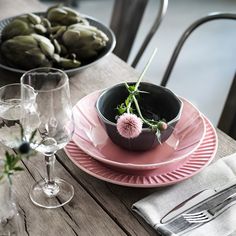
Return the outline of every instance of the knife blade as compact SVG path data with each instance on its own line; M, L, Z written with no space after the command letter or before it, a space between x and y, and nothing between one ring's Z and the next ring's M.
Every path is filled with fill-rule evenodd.
M184 212L197 204L203 201L212 196L216 193L216 190L212 189L205 189L193 195L192 196L181 203L174 208L163 217L160 222L163 224L167 223L168 221L172 220L176 217L177 217Z

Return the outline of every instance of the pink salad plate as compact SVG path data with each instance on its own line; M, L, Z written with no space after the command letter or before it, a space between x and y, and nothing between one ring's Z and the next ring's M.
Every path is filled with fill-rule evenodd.
M196 107L186 100L182 99L184 105L181 117L169 139L164 143L151 150L143 152L132 152L119 147L111 141L99 120L95 106L96 101L100 93L101 92L97 91L86 96L77 103L73 109L73 111L75 122L75 133L73 137L73 141L78 147L90 156L99 161L105 164L116 168L130 170L148 170L165 167L167 165L178 165L183 159L187 157L197 149L202 141L206 130L205 123L202 116Z
M183 161L179 163L179 165L172 166L172 168L166 168L150 170L140 173L142 172L137 171L137 173L128 174L121 171L115 170L109 167L103 163L96 160L87 154L83 151L72 141L65 147L65 151L74 164L87 173L97 178L111 183L120 185L124 186L137 187L147 188L152 187L159 187L174 184L181 181L191 177L201 171L205 167L209 164L214 157L217 149L218 142L216 133L214 128L207 118L204 119L206 126L206 132L204 136L203 140L198 148L190 155L183 159Z

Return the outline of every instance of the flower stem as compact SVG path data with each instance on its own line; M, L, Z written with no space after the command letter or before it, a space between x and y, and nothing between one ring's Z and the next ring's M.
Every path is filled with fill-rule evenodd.
M127 113L130 114L130 110L132 103L132 101L130 101L127 107ZM125 85L128 91L129 91L129 87L127 83L125 83Z
M144 76L152 61L157 51L157 48L155 48L150 58L149 59L148 63L145 65L144 69L141 74L135 86L134 92L135 90L136 92L138 88L140 83Z
M129 103L127 107L127 113L130 114L130 110L132 103L133 102L129 102Z
M159 126L155 125L152 124L144 118L142 114L137 100L135 96L133 94L133 100L138 113L143 122L147 124L148 125L153 128L157 128Z

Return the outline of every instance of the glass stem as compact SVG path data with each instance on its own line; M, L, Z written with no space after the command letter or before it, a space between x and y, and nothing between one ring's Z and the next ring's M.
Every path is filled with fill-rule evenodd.
M49 156L45 156L46 167L47 177L45 181L45 185L43 186L43 190L45 194L49 197L52 197L56 196L59 191L59 186L56 182L54 176L54 170L55 158L54 154Z
M47 179L46 180L47 184L52 185L54 185L55 181L54 180L54 168L55 160L55 156L54 154L50 156L45 156L46 168L47 175Z

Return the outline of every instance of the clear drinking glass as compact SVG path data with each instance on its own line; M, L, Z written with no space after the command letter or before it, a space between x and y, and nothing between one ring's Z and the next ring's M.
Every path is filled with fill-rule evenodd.
M13 236L22 235L23 231L22 216L18 213L17 208L12 196L12 187L7 177L4 177L0 182L0 235L8 235ZM1 167L1 162L0 164L0 169Z
M21 105L20 107L21 99L21 93L20 95L21 88L21 84L19 83L17 84L11 84L4 86L0 88L0 142L6 146L12 148L18 147L21 141L20 138L20 133L21 135L20 128L20 123Z
M72 108L70 98L69 84L67 75L61 70L50 68L38 68L26 72L21 78L21 91L22 117L21 121L25 134L29 137L34 130L37 130L32 147L36 150L42 153L45 157L47 177L39 181L31 188L30 197L34 204L46 208L56 208L65 204L71 200L74 194L74 190L72 185L61 179L54 177L54 173L55 153L69 142L73 134L74 128L74 124L72 112ZM35 98L32 99L32 89L34 90Z
M21 113L21 86L20 82L15 84L9 84L4 86L0 88L0 142L6 146L12 148L18 148L22 142L21 137L21 129L20 125ZM22 224L21 217L18 212L12 193L12 186L9 181L6 176L0 180L0 235L22 235ZM0 173L3 173L4 165L4 159L2 155L0 158ZM29 94L32 99L34 98L32 92L29 88Z

